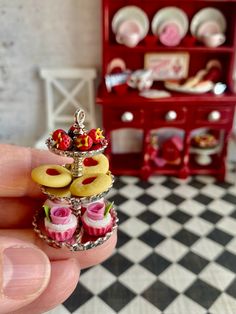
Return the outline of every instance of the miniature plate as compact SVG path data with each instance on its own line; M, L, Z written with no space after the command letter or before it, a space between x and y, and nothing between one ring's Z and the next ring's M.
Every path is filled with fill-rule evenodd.
M210 82L205 85L206 86L202 86L202 85L198 87L197 85L194 87L190 87L182 86L176 83L169 82L165 82L165 88L167 88L169 90L183 93L190 94L203 94L212 91L213 87L214 87L214 83L209 81Z
M206 22L213 21L217 23L221 32L224 33L226 29L227 23L225 18L221 11L215 8L211 7L206 7L208 8L204 8L199 11L193 16L190 26L190 31L193 36L198 37L198 31L201 24Z
M164 98L169 97L172 95L168 92L163 90L151 89L149 90L145 90L139 93L140 96L151 99Z
M149 20L147 15L143 10L136 6L125 6L117 11L114 16L112 20L112 29L115 34L116 34L119 26L122 21L127 20L135 20L139 22L142 28L142 39L147 35L149 28Z
M161 27L162 24L169 20L170 21L176 21L180 24L181 28L181 37L183 37L187 34L189 24L188 17L184 11L176 7L172 6L168 7L165 7L157 11L153 18L151 26L152 32L155 35L159 35L159 31Z
M47 236L44 226L44 211L41 209L37 211L34 217L33 222L34 231L38 234L38 236L46 242L51 246L55 248L67 248L71 251L82 251L90 249L98 246L104 243L110 238L114 231L118 226L118 222L117 213L113 207L110 211L113 223L111 230L103 236L95 237L97 236L89 236L84 230L81 224L80 215L76 217L78 217L78 227L72 239L64 242L60 242L52 239Z

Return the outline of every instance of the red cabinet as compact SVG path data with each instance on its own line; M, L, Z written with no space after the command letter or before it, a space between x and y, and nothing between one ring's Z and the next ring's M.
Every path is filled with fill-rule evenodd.
M184 0L180 1L148 0L103 0L102 8L103 14L103 70L102 74L104 79L107 72L108 66L112 60L118 58L123 60L129 69L133 71L144 68L145 55L149 53L176 53L183 52L189 54L189 65L188 76L192 76L197 71L204 68L209 60L216 59L220 62L223 69L220 81L227 85L227 91L221 95L216 95L211 92L198 95L185 93L171 92L171 97L154 99L148 99L140 96L138 91L130 88L126 93L107 92L103 79L98 92L97 101L102 110L103 128L110 141L110 146L107 152L110 162L111 171L116 175L135 175L146 179L149 175L156 174L174 175L183 178L195 174L208 174L224 180L228 141L232 126L236 100L236 96L233 90L233 81L232 76L233 72L236 47L235 39L236 35L236 0L226 1L220 1ZM112 26L113 19L117 11L124 7L133 5L144 11L150 21L149 29L146 35L136 46L131 48L116 42L115 36ZM171 47L163 46L152 33L151 24L157 11L168 6L172 6L182 9L187 15L189 22L189 28L185 36L177 46ZM193 38L190 29L190 24L196 13L207 7L214 7L223 14L228 24L225 33L226 39L223 45L216 47L207 47ZM192 146L192 140L199 132L212 133L216 138L219 144L214 149L201 151ZM167 140L177 137L182 143L178 160L174 161L163 160L162 148L168 146ZM128 140L132 141L131 150L117 149L117 146L127 143ZM116 135L120 130L125 130L118 141ZM155 82L158 88L163 88L163 82ZM153 142L157 138L158 145Z

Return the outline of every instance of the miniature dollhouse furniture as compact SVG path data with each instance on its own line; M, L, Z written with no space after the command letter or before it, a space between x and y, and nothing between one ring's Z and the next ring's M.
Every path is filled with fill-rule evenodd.
M137 90L130 89L126 92L118 94L113 92L108 92L104 83L101 84L97 97L97 103L102 107L103 127L111 144L106 152L110 160L111 171L116 175L135 175L145 179L152 174L174 175L184 179L189 175L204 174L216 176L220 180L224 179L225 174L228 140L232 128L236 99L233 88L233 74L236 45L236 0L227 1L223 0L214 1L186 0L181 1L141 0L103 0L102 10L103 14L103 78L106 74L108 66L115 58L122 59L129 69L133 71L144 68L144 60L146 55L152 53L187 53L189 57L188 77L192 76L199 70L204 68L209 60L216 59L221 63L223 69L220 80L227 85L227 89L221 96L210 92L200 94L182 93L171 91L171 97L154 99L141 97ZM145 37L134 47L130 48L117 42L112 27L113 19L117 12L126 6L135 6L144 11L149 21L149 30ZM161 44L152 32L152 22L156 12L168 6L174 6L183 10L188 17L189 25L187 33L178 45L172 47ZM227 24L225 32L226 40L222 45L215 47L207 47L195 39L190 29L192 19L199 11L208 7L212 7L222 13ZM169 138L176 135L182 139L182 149L180 153L180 163L154 163L149 156L150 145L152 136L161 137L166 134L170 134ZM191 139L199 132L210 132L216 135L219 141L218 149L210 153L210 162L203 164L197 162L196 153L191 146ZM115 133L121 129L126 130L133 130L141 133L141 150L117 153L116 148Z
M46 101L46 130L44 135L36 142L35 147L38 148L45 148L45 139L51 131L57 128L62 128L63 126L70 125L71 121L71 117L76 109L80 107L85 111L86 117L86 122L89 129L90 129L96 126L95 115L95 102L94 81L96 77L96 71L91 68L64 68L60 69L40 69L40 77L44 80Z

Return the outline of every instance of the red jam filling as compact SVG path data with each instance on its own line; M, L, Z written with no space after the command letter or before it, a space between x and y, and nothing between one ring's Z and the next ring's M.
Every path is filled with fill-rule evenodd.
M90 177L88 178L87 178L84 180L82 182L83 185L89 184L93 182L96 178L97 177Z
M85 158L83 162L84 164L84 166L88 167L92 166L96 166L98 163L98 161L92 158Z
M46 172L48 175L55 176L60 174L60 172L59 171L55 169L50 168L46 170Z

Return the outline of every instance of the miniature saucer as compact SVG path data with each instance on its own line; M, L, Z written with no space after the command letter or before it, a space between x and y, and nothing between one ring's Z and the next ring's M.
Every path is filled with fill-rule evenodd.
M168 92L163 90L152 89L148 89L150 90L145 90L141 92L140 93L139 95L146 98L152 99L163 98L169 97L172 95Z
M199 34L198 34L200 27L200 25L206 22L212 21L218 24L219 29L221 33L224 33L226 29L227 25L226 19L225 18L221 11L215 8L211 7L206 7L208 8L204 8L196 13L193 17L190 26L190 31L193 36L198 37Z
M114 16L112 20L112 29L115 34L116 34L119 27L120 23L126 20L135 20L141 25L142 31L142 39L147 35L149 28L149 20L147 15L143 10L136 6L125 6L117 11Z
M172 6L168 7L164 7L164 8L157 11L153 18L151 26L152 32L155 35L159 35L162 28L161 26L169 20L171 22L172 20L176 21L179 25L181 30L181 37L183 38L186 34L187 33L189 24L188 17L184 11L176 7Z
M177 83L170 82L166 81L165 84L165 88L172 91L180 92L188 94L203 94L212 91L212 90L214 87L214 83L210 81L203 82L206 84L200 84L193 87L188 87L183 85L183 86Z

